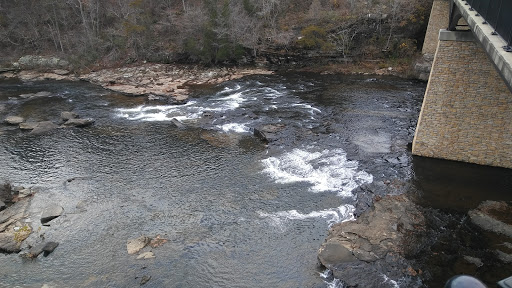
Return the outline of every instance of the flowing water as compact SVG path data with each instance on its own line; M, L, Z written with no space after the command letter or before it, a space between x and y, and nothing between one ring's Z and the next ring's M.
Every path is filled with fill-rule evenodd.
M144 287L341 287L340 280L331 279L317 261L316 252L333 223L352 219L366 203L358 198L370 184L380 194L405 192L414 187L431 203L442 203L434 192L450 181L456 194L465 189L467 163L456 168L449 180L436 180L452 170L451 161L438 162L412 157L407 148L412 139L426 84L396 78L305 74L278 74L267 76L252 76L211 87L198 87L185 105L177 105L148 101L143 97L122 96L82 82L32 82L0 81L0 116L19 115L31 121L51 120L58 123L61 111L74 111L84 118L93 117L97 122L89 128L62 128L37 136L9 126L0 126L0 179L28 187L38 187L30 208L33 236L61 243L50 256L29 262L16 255L0 255L0 286L41 287L44 283L54 287L137 287L143 276L152 276ZM159 236L169 240L160 247L151 249L157 258L140 261L126 252L126 241L142 235ZM501 199L504 189L510 188L509 171L476 166L476 176L483 171L496 176L494 197ZM50 202L64 206L65 213L45 227L38 224L41 212ZM269 134L270 145L265 145L253 135L254 128L275 132ZM50 91L50 97L22 99L19 94ZM180 120L187 128L179 130L171 119ZM471 194L484 194L485 187Z

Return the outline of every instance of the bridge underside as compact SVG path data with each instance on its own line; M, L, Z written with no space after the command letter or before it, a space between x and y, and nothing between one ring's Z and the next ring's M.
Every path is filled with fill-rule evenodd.
M475 32L470 17L467 21L472 31L454 31L442 30L439 34L439 39L425 96L413 143L413 154L423 156L453 160L501 167L512 168L512 94L506 74L498 67L499 63L503 68L507 62L502 54L506 52L500 47L492 47L500 59L496 62L485 45L497 40L487 42L480 39L479 32ZM465 12L459 11L463 17Z
M448 30L452 31L456 30L459 19L464 19L470 29L496 68L508 87L512 92L512 21L510 13L512 10L512 1L501 1L501 7L498 7L503 11L497 12L488 11L491 9L497 8L497 1L484 0L452 0L450 7L449 18L449 25ZM470 2L475 2L476 7L471 7ZM482 7L484 2L488 3L486 7ZM491 4L496 6L492 8ZM489 19L484 18L485 15Z

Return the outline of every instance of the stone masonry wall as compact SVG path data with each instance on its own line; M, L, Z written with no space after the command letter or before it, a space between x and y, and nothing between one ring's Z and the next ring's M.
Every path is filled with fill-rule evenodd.
M431 12L423 46L422 51L422 55L428 55L432 57L434 56L437 46L438 38L438 34L440 29L447 29L449 24L449 16L450 6L448 0L434 0Z
M413 154L423 156L447 159L501 167L512 168L512 94L505 84L479 44L472 41L439 41L416 132L413 144ZM449 32L453 33L465 33L463 32Z

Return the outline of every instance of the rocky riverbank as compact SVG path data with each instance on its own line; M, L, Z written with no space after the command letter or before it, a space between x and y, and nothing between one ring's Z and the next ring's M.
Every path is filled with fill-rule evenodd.
M112 91L134 96L146 95L152 99L156 99L160 97L171 98L179 102L188 98L191 86L198 85L213 85L250 75L264 74L272 74L274 69L312 72L326 74L340 73L344 74L391 75L401 77L424 79L425 69L411 68L409 64L386 63L385 61L368 61L355 63L351 62L341 63L329 63L318 65L307 63L281 64L277 66L271 63L280 63L279 59L263 61L254 67L207 67L196 65L141 63L119 68L106 68L88 72L73 72L68 62L54 57L24 56L8 67L0 68L0 78L16 78L25 81L48 80L87 81Z
M54 61L44 61L40 59L34 64L19 65L19 62L28 62L23 57L17 62L12 64L10 69L0 69L0 77L7 78L16 78L25 81L50 80L87 81L112 91L133 96L147 95L150 99L169 98L179 102L187 99L192 86L199 85L212 85L239 78L249 75L264 74L273 74L271 70L254 67L249 68L231 67L206 67L195 65L159 64L142 63L127 67L103 69L86 73L72 73L67 66L62 67L53 65Z
M319 261L333 272L334 277L342 280L347 287L403 287L442 287L447 280L446 275L469 274L480 278L490 287L495 284L496 279L503 279L509 276L512 266L512 222L509 215L512 210L512 203L492 201L486 201L464 215L455 215L415 204L410 195L403 194L396 196L390 195L376 198L372 207L364 212L357 220L335 224L330 230L327 238L318 251Z
M40 215L33 215L29 212L32 198L37 192L34 188L26 188L22 186L11 186L8 182L0 187L0 253L18 253L22 252L21 256L28 258L36 258L44 252L45 257L52 253L60 243L46 240L44 236L46 229L42 229L43 226L51 226L50 222L54 219L60 217L64 211L62 207L56 204L49 205L42 211ZM40 224L32 220L39 219Z

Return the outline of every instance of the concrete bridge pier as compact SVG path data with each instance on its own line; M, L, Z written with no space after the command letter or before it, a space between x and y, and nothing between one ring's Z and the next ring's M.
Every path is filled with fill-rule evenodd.
M479 43L471 31L453 31L441 30L432 68L422 107L413 143L412 152L416 155L460 161L501 167L512 168L512 94L507 86Z

